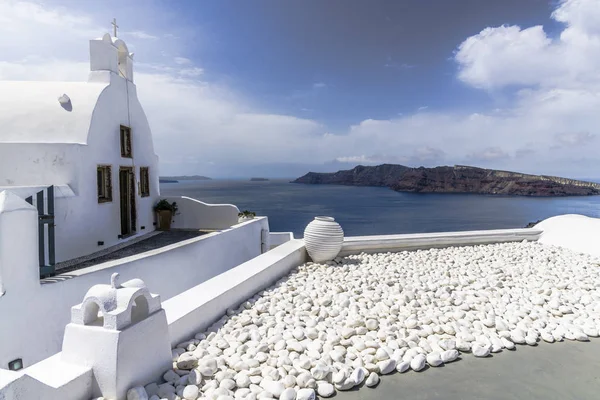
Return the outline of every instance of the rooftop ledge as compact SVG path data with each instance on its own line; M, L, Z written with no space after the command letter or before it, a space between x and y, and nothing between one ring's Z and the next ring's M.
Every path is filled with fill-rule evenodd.
M446 247L458 245L463 246L519 241L525 240L530 241L537 241L543 232L541 229L531 228L521 228L517 229L483 230L476 231L446 232L408 234L388 235L358 236L344 238L343 246L339 256L364 252L369 253L387 251L399 251Z

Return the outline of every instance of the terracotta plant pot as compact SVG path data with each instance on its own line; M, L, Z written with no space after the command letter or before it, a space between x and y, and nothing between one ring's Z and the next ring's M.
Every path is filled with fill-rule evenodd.
M171 224L173 215L172 211L168 210L159 210L158 212L157 210L158 220L158 230L163 231L169 231L171 227Z
M332 217L316 217L313 221L306 226L304 233L305 246L309 255L314 262L323 262L333 260L339 253L342 247L344 235L342 228Z

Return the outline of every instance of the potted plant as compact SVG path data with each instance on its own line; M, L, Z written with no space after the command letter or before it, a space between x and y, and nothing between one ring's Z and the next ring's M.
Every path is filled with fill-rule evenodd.
M166 199L162 199L155 205L154 209L157 214L158 220L158 230L163 231L169 231L173 217L177 213L178 207L176 202L169 203Z
M239 213L238 212L239 222L243 222L254 218L257 215L255 214L257 213L246 210L245 210Z

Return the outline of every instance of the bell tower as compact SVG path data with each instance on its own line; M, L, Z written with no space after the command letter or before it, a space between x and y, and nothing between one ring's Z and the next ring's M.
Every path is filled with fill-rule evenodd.
M102 38L90 40L90 71L110 71L125 79L133 82L133 53L130 53L127 46L123 40L117 37L117 29L116 20L113 20L113 37L108 33L104 34Z

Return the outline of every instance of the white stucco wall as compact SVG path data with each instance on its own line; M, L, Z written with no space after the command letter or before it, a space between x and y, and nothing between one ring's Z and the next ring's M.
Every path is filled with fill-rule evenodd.
M81 366L63 362L59 353L36 364L25 370L11 371L0 369L0 400L32 400L36 399L53 400L82 399L88 399L92 397L93 378L92 369Z
M119 192L119 167L131 167L135 170L136 190L135 205L137 213L136 234L140 235L155 230L155 218L153 207L159 197L158 170L158 158L154 151L151 130L143 109L138 99L136 87L132 80L119 76L116 61L118 46L124 47L122 41L110 37L91 42L92 73L89 82L0 82L0 159L0 187L67 185L76 193L73 198L57 198L55 203L56 225L56 261L60 262L95 252L119 243L121 231ZM98 165L112 165L112 202L98 203L96 170ZM120 124L131 128L132 158L121 158L120 143ZM140 167L148 167L150 176L150 196L142 198L139 192ZM63 94L70 96L70 110L63 108L57 98Z
M380 235L345 237L340 254L342 256L364 252L368 253L385 252L394 252L454 246L467 246L527 240L532 241L537 241L543 231L537 228L530 228L509 229L491 230L448 232L388 235Z
M269 237L269 241L270 241L269 245L270 247L268 248L272 249L285 243L290 242L288 241L294 240L294 236L292 232L270 232Z
M120 331L105 330L101 327L69 324L64 337L63 351L18 372L0 369L0 398L17 398L21 400L38 399L86 399L103 395L110 398L124 399L126 389L156 381L171 363L170 347L191 336L211 323L225 312L227 308L234 307L247 298L270 285L306 260L303 240L293 240L273 251L266 253L227 271L168 300L165 308L143 320ZM162 348L162 354L148 350Z
M238 216L239 210L235 205L225 204L208 204L198 200L184 196L170 196L164 198L170 202L176 202L178 209L178 213L173 219L172 228L177 229L191 229L214 230L225 229L238 223Z
M60 351L64 328L70 319L70 306L79 303L88 289L95 284L110 281L111 273L118 272L125 280L137 278L144 280L151 291L160 294L163 299L167 299L261 254L262 230L268 231L268 219L259 218L223 231L209 234L138 255L72 272L63 277L58 276L53 279L54 283L40 284L37 260L37 253L23 247L37 249L37 215L33 209L25 210L25 216L13 217L14 213L0 214L0 221L10 221L0 227L4 231L17 232L19 236L0 234L0 250L3 258L14 261L0 264L1 280L5 293L0 298L0 314L2 321L0 332L0 368L6 368L9 361L21 358L26 366ZM22 207L30 207L21 198ZM21 280L26 273L30 276L25 280ZM29 254L30 258L23 258L23 254Z

